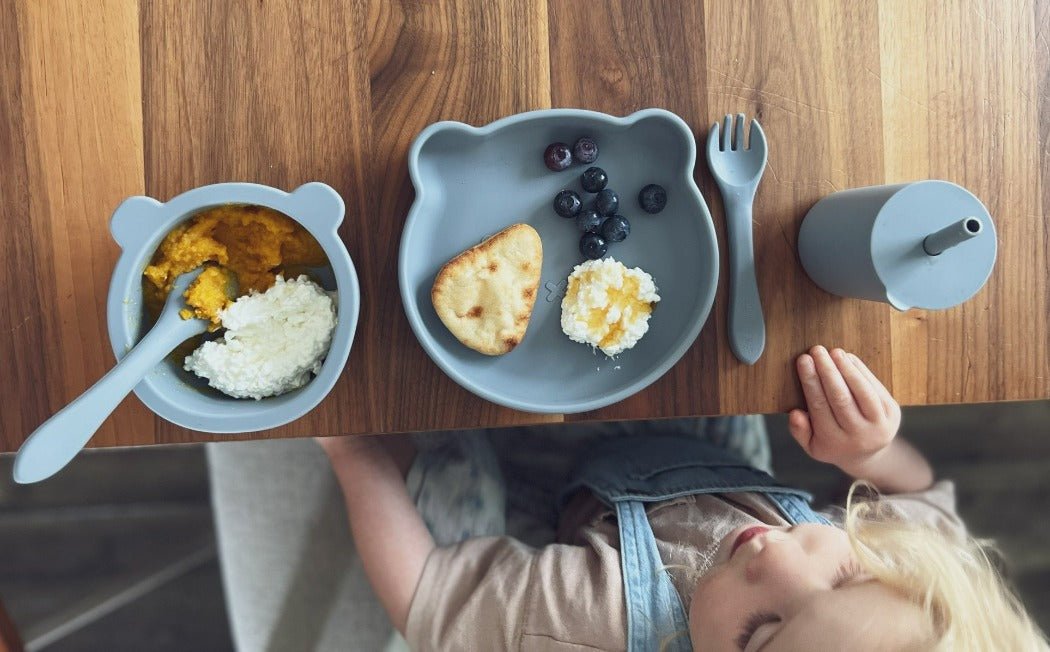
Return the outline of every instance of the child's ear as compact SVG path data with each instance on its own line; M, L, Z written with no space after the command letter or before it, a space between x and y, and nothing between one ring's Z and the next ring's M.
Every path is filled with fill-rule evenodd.
M145 196L134 196L126 199L116 208L110 220L110 231L114 239L123 250L134 247L143 242L155 232L156 228L155 216L158 208L162 206L161 202L151 197Z

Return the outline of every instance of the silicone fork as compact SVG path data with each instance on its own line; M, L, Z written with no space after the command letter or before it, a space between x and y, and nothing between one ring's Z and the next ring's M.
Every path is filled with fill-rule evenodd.
M767 160L767 145L765 136L757 120L751 119L747 148L744 141L745 114L736 114L735 134L733 116L727 114L720 134L718 122L712 126L707 143L707 159L722 196L725 211L729 254L729 290L730 294L728 322L730 346L737 358L749 365L754 364L762 354L765 344L765 324L756 280L752 230L753 200Z

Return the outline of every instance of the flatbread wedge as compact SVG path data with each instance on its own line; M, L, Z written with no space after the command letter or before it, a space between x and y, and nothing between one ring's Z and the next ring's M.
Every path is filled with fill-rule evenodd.
M433 305L439 317L452 334L466 346L486 355L501 355L510 351L523 340L535 303L542 267L542 242L536 230L527 224L514 224L453 258L438 273L431 292Z

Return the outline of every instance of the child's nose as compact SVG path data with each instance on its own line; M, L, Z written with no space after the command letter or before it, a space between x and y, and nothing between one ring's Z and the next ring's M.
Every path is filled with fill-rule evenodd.
M791 592L811 590L817 584L817 580L807 569L807 556L798 543L785 536L776 537L772 531L767 537L762 548L748 563L745 574L750 582L766 585Z

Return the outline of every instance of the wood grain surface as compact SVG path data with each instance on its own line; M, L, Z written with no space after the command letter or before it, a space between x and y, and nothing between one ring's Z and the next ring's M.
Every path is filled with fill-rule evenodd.
M292 425L244 437L383 432L523 424L564 418L519 413L484 402L446 378L415 341L402 310L396 275L398 243L412 196L405 155L413 137L429 123L446 118L479 125L516 112L549 107L584 107L621 115L654 105L680 114L702 139L711 122L732 111L759 117L770 140L769 165L756 199L754 230L759 283L767 318L767 351L753 368L738 364L727 347L724 280L709 322L682 361L652 387L614 406L568 419L619 419L782 411L800 403L791 360L814 342L844 346L864 357L904 404L995 401L1050 397L1050 226L1050 2L791 1L525 1L440 0L421 2L299 0L220 3L200 1L45 3L20 0L0 4L0 216L4 237L0 239L0 383L6 400L0 414L0 450L13 451L36 426L99 378L112 364L103 305L118 250L107 232L108 217L124 196L145 193L163 201L195 186L222 181L253 181L290 189L311 179L331 184L347 202L342 234L361 276L362 308L357 338L343 377L322 405ZM942 178L965 185L987 204L999 234L999 259L990 281L974 299L952 310L895 312L887 305L835 298L816 288L802 272L794 249L800 220L817 199L838 189L925 178ZM92 442L99 446L204 441L216 438L178 428L154 416L131 396ZM721 202L703 163L695 172L724 247Z

